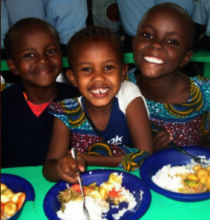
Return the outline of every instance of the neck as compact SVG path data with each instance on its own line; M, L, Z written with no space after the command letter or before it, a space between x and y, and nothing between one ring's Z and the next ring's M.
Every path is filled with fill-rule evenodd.
M165 103L173 103L177 102L177 98L180 93L186 90L186 87L189 88L189 78L178 72L177 73L165 75L154 79L147 78L145 77L141 74L136 75L137 84L141 90L142 94L148 99L156 102ZM183 101L187 101L189 97L188 92L184 98L184 99L180 100L181 102Z
M57 87L55 82L54 84L48 87L42 87L44 88L39 87L35 87L31 86L29 87L24 85L24 92L26 93L28 101L29 101L35 104L41 104L49 102L53 100L57 95Z
M84 103L90 117L96 128L100 130L104 130L106 127L108 123L110 117L113 101L107 105L105 106L99 107L91 105L87 100L84 100Z

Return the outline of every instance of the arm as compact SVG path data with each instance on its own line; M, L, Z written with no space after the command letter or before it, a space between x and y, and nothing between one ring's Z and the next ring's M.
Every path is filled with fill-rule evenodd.
M87 165L97 166L101 166L116 167L119 165L124 156L125 155L115 156L116 157L112 156L108 156L96 155L92 155L84 154L80 152L78 152L78 155L82 156L85 160L87 163Z
M133 142L135 147L139 149L144 150L150 153L154 153L152 134L149 122L149 120L146 108L144 102L141 97L138 97L133 100L130 103L127 107L126 112L126 116L128 125Z
M68 128L60 119L56 118L54 120L53 130L51 139L49 147L44 166L43 167L43 174L46 179L50 181L58 181L62 179L62 180L73 183L77 182L76 178L78 174L79 171L84 171L85 169L85 163L84 159L80 156L78 156L78 161L77 161L73 159L69 150L70 136L70 132Z

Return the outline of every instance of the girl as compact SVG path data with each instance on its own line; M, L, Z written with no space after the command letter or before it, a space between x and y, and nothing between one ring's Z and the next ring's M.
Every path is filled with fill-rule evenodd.
M22 83L13 85L6 89L1 94L1 166L4 167L30 166L43 165L46 156L47 150L51 136L53 123L53 117L45 110L51 101L58 101L65 98L74 97L79 93L73 86L62 83L56 83L56 79L62 69L62 54L59 45L59 38L55 29L49 24L41 19L33 18L27 18L19 21L11 27L5 35L4 44L8 56L7 63L10 69L15 75L19 75Z
M56 116L54 123L53 133L45 164L43 168L43 173L46 178L51 181L57 181L61 179L70 182L75 182L76 173L85 169L85 160L87 165L110 166L119 166L128 171L138 169L141 163L153 150L151 135L147 111L145 107L144 100L137 86L129 82L123 82L127 71L127 65L123 65L123 60L124 56L121 41L117 34L106 28L92 26L84 29L75 34L68 43L68 57L70 68L66 73L70 81L78 88L82 95L79 99L69 99L61 102L53 103L49 106L50 113ZM77 148L79 156L79 164L73 159L69 150L69 145ZM134 144L135 148L127 147Z
M155 149L158 150L167 147L169 143L173 141L176 145L183 146L198 145L202 144L206 146L210 147L209 121L207 119L207 115L210 111L210 80L199 76L193 78L189 78L177 70L188 63L193 53L191 49L195 30L191 17L178 5L170 3L164 3L153 7L145 14L139 25L136 36L133 41L134 60L139 69L133 69L128 74L128 79L137 84L146 98L150 114L150 119L153 131L158 132L154 138Z

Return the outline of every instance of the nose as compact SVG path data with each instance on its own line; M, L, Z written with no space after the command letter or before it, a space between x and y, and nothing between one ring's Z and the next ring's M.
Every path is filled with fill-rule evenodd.
M94 76L93 74L93 79L96 83L100 83L104 81L104 76L102 71L95 71Z
M47 55L45 54L38 54L37 56L36 63L40 63L43 64L47 62Z
M157 41L153 42L152 41L151 47L152 47L157 50L164 48L163 47L161 43Z

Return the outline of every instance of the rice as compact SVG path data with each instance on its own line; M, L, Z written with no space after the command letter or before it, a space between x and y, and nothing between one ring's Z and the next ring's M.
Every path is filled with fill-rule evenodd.
M65 209L63 213L60 209L57 213L57 215L60 219L65 220L86 220L85 213L84 215L83 208L83 202L82 200L80 201L69 201L69 202L65 204ZM104 218L102 214L108 212L109 208L109 204L105 202L101 201L98 201L89 196L86 196L85 199L86 203L86 207L88 211L90 216L91 216L91 220L106 220L108 219Z
M135 198L133 194L128 190L121 186L122 185L116 182L112 183L115 188L116 189L120 189L120 194L124 195L125 199L125 202L128 204L126 208L119 209L119 205L110 204L107 202L103 200L99 199L95 199L90 196L86 196L85 199L86 203L86 207L92 220L108 220L107 217L107 213L110 209L110 207L113 208L113 212L112 216L115 220L119 220L124 214L124 213L128 211L133 211L134 213L134 209L137 203ZM65 220L86 220L85 215L83 211L83 202L82 200L76 201L69 201L69 202L65 204L65 208L64 211L58 210L57 215L60 219ZM117 173L113 173L115 174L122 179L124 175L118 175ZM141 200L143 195L142 191L140 191L140 196ZM117 211L115 210L117 207Z
M190 173L190 172L194 173L193 169L192 169L195 165L199 164L192 159L190 164L185 165L181 166L175 166L171 167L171 164L163 166L153 177L152 175L152 181L157 185L162 188L175 192L179 192L178 189L183 187L182 180L180 176L176 176L180 174ZM198 156L201 158L206 159L206 157L204 156ZM205 167L204 165L203 167Z

